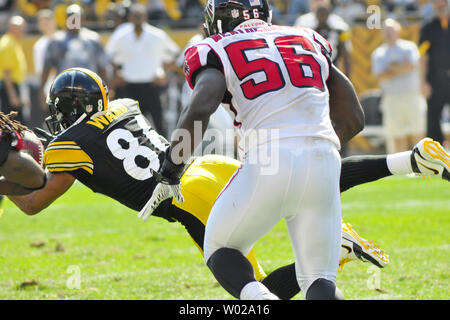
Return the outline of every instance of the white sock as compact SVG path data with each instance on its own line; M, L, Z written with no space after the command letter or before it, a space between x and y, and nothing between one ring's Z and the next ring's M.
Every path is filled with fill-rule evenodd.
M273 299L277 299L277 297L270 292L266 286L265 286L261 283L257 281L252 281L245 285L240 294L240 299L243 300L263 300L261 299L267 300L267 297L272 297Z
M397 153L387 155L386 159L388 168L390 172L394 175L406 175L414 172L413 171L411 165L411 155L412 151L407 151L403 152Z

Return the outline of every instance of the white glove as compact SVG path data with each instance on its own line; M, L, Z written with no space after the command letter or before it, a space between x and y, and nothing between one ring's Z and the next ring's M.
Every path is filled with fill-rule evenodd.
M184 170L184 164L176 165L166 158L160 168L158 172L151 169L153 176L158 183L155 188L151 197L138 214L138 218L146 221L150 215L154 212L161 202L169 198L174 197L177 202L181 204L184 200L180 188L180 179Z
M173 197L180 204L184 202L184 199L181 193L180 184L171 185L160 182L156 186L150 199L141 210L137 216L145 222L149 217L159 205L160 203L169 198Z

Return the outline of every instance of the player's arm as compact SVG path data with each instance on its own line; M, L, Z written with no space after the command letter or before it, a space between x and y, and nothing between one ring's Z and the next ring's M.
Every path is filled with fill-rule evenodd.
M189 105L181 115L174 136L182 138L172 141L170 149L171 150L170 159L174 164L186 163L193 151L201 141L208 125L209 118L217 109L222 100L226 90L225 78L222 72L214 68L206 68L197 75L195 84ZM201 125L201 136L195 136L194 127Z
M342 145L346 143L364 128L365 120L364 113L353 86L349 79L332 64L330 70L330 75L327 81L327 85L330 93L330 115L335 131L339 138Z
M71 187L75 180L75 179L71 174L63 172L59 173L53 173L46 171L46 177L47 181L45 187L39 190L37 190L27 195L21 196L8 196L10 200L16 204L23 212L29 215L33 215L38 213L47 207L53 202L67 191Z
M224 76L218 69L212 68L207 68L199 71L196 77L195 84L189 105L181 115L177 128L172 136L172 142L165 159L158 172L154 172L154 176L159 183L156 187L151 198L141 210L137 217L146 220L158 206L162 201L170 197L174 197L179 204L184 201L181 193L180 184L180 179L184 169L184 163L187 162L193 151L202 140L205 131L208 125L210 115L215 112L222 100L226 90L226 85ZM201 135L196 132L195 127L201 125Z
M27 153L11 150L8 155L4 164L0 166L0 173L4 178L0 179L0 194L7 195L22 195L30 193L35 189L42 188L46 182L45 173L41 166L30 156Z

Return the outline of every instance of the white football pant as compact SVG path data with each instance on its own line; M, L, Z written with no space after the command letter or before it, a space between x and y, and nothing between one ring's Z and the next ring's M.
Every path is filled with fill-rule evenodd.
M304 296L310 285L319 277L335 282L338 269L338 262L341 243L341 209L339 184L341 165L341 159L335 145L326 139L303 137L278 140L276 145L269 143L255 147L253 151L273 152L273 148L279 149L276 174L263 175L262 164L247 157L240 168L224 188L214 204L206 226L204 248L205 262L219 248L224 247L236 249L246 256L256 241L272 229L281 219L285 218L295 256L297 279Z

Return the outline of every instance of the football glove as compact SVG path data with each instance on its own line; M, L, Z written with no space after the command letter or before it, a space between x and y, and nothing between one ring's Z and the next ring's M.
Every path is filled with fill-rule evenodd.
M180 204L184 202L180 187L180 179L184 169L184 164L178 165L173 164L166 156L166 158L158 172L152 170L152 173L158 183L150 199L141 210L137 216L144 221L146 221L159 205L160 203L169 198L174 198Z
M15 149L16 151L20 151L23 147L24 145L22 137L18 132L12 130L10 131L2 131L0 134L0 166L2 166L6 161L8 157L9 153L11 149Z

